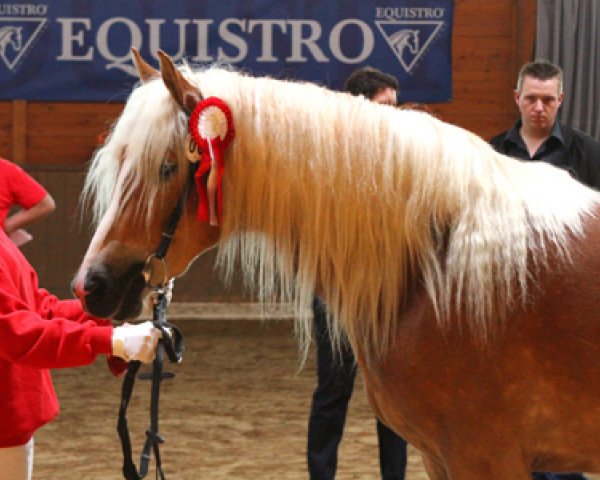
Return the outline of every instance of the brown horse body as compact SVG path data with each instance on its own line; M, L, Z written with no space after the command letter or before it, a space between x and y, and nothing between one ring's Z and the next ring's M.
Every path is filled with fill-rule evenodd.
M331 308L334 340L344 328L364 375L368 396L377 415L422 452L431 480L527 480L531 471L600 471L600 281L600 202L596 195L553 171L541 169L534 172L565 189L556 207L562 213L549 215L535 194L527 196L534 184L522 186L519 174L529 175L527 168L497 156L483 142L456 129L449 136L465 137L466 147L473 149L473 158L484 157L470 183L447 194L438 193L452 187L452 178L434 186L432 176L419 183L418 171L427 167L416 162L399 171L393 166L359 161L338 167L329 161L337 149L350 156L352 149L318 132L326 169L312 159L317 152L309 151L293 173L270 161L303 153L270 150L271 141L243 123L243 115L261 115L261 93L254 92L255 99L244 113L236 111L235 97L229 97L237 130L232 152L226 156L223 221L217 228L196 220L197 193L192 192L167 258L170 276L181 274L199 253L236 238L249 245L248 251L266 284L274 282L265 272L271 267L301 284L300 300L309 299L315 289ZM192 84L162 55L163 82L151 78L161 75L136 57L141 76L150 86L129 101L141 105L133 114L127 108L93 165L87 184L104 181L118 186L105 196L100 225L72 286L91 312L123 319L139 311L143 288L142 267L159 242L161 230L187 179L185 168L169 179L163 172L188 165L184 155L185 127L168 125L201 98L199 87ZM318 96L333 106L349 103L347 112L373 112L378 131L386 129L396 113L353 99ZM146 140L138 151L130 138L154 127L166 140L158 154L149 150ZM272 136L272 142L297 136L312 126L292 117L294 131ZM402 203L381 187L392 178L408 196ZM445 304L435 299L447 271L452 298ZM420 115L408 120L431 127L431 135L448 127ZM284 188L273 194L274 185L255 180L270 169ZM480 336L472 319L498 312ZM439 155L449 174L464 167L467 176L468 162L451 165L440 146ZM490 295L477 293L477 282L462 282L471 271ZM407 220L398 221L394 211L409 203ZM478 206L465 215L461 194ZM265 243L254 244L245 234L266 236ZM150 117L152 101L159 101L161 111ZM524 226L507 237L501 236L515 224ZM524 265L509 263L512 255L522 256ZM381 226L383 242L370 242ZM370 183L378 183L371 197L366 197ZM237 221L235 211L247 209L246 216ZM342 202L351 204L347 211L336 210ZM324 202L301 210L316 198ZM331 196L333 181L341 198ZM479 257L496 259L479 266ZM274 119L286 123L286 111ZM419 153L424 147L421 142L412 142ZM537 223L544 225L535 231L526 226ZM424 213L429 200L433 206L431 214ZM421 202L413 192L425 190ZM490 175L488 161L498 165ZM152 174L161 177L152 188ZM480 310L475 298L487 302ZM295 102L288 94L279 101ZM371 149L359 152L364 160ZM490 177L489 185L476 179ZM145 124L137 125L143 111ZM138 171L141 161L150 166ZM385 282L397 289L390 293ZM97 196L105 190L95 186Z
M432 480L461 479L527 479L532 471L600 471L600 297L596 272L600 271L600 255L597 246L600 241L599 223L588 224L585 240L577 242L571 264L566 265L554 258L556 269L542 272L540 282L545 286L528 308L511 312L506 323L510 328L500 329L484 346L473 339L459 319L449 322L454 326L444 332L439 328L430 302L424 291L418 290L408 297L395 342L379 373L368 370L357 351L358 364L362 367L369 398L376 414L422 452L426 468Z

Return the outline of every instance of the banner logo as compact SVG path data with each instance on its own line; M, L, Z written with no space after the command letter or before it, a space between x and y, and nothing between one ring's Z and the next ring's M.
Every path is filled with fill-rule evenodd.
M411 71L419 61L425 54L427 50L444 25L444 21L420 21L376 20L375 22L380 32L406 72L411 74Z
M0 17L0 57L5 65L12 72L32 45L39 34L47 24L46 18L26 18Z

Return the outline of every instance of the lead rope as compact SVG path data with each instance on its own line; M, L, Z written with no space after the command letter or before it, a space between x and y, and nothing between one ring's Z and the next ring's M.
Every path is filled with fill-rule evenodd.
M159 449L160 444L164 443L164 439L159 433L159 407L160 385L163 380L172 378L176 375L171 372L163 372L163 367L165 352L172 363L180 363L183 357L183 338L179 329L174 325L167 322L166 313L172 282L171 280L166 286L157 286L155 302L153 308L153 325L162 332L162 337L158 343L151 374L137 374L142 363L138 361L130 361L123 384L117 429L121 442L123 454L123 475L126 480L139 480L144 478L148 473L152 451L156 460L156 479L165 480ZM151 380L150 426L146 433L146 441L141 454L139 473L132 459L132 453L131 444L126 417L126 412L131 396L136 377L142 380Z

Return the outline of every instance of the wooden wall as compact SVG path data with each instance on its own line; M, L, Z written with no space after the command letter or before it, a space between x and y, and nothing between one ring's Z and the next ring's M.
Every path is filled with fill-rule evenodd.
M86 248L90 236L86 228L77 226L75 208L86 165L98 143L98 136L107 129L121 111L122 104L30 102L18 101L0 102L0 155L21 164L44 184L57 201L58 211L50 218L31 228L37 239L23 249L39 272L42 284L63 295L68 294L68 283ZM461 126L487 139L512 125L517 114L512 95L518 70L522 64L532 58L535 32L536 0L454 0L453 51L453 99L450 103L428 105L432 112L444 120ZM226 291L211 272L205 273L213 258L209 256L187 274L189 281L180 281L176 290L176 298L183 300L235 300L241 298L240 288L235 284L231 291Z

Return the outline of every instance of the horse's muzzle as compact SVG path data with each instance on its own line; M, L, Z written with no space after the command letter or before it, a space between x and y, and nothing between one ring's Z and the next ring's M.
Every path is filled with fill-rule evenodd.
M137 317L141 313L142 305L142 296L145 286L145 280L142 274L144 263L134 263L122 275L116 275L107 264L99 264L89 267L83 279L83 291L78 290L73 283L72 288L75 295L79 297L87 312L95 316L120 320Z

